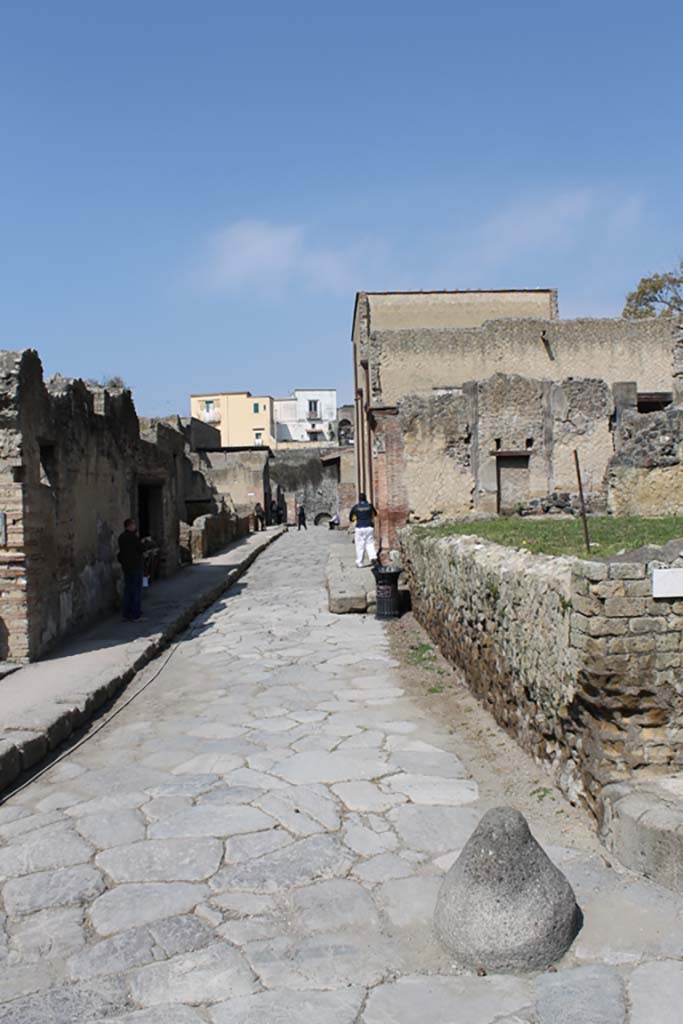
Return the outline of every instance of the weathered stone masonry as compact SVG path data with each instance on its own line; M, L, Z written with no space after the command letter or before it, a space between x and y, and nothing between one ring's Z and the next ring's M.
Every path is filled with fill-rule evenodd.
M401 532L402 557L408 576L415 614L450 661L462 670L468 685L501 724L535 757L550 764L563 790L573 799L582 798L599 817L601 789L608 783L635 777L646 779L679 770L683 762L683 691L679 683L683 666L683 601L651 598L651 569L657 565L683 565L679 544L656 550L644 561L585 562L577 559L534 556L470 537L434 538L428 529L409 527Z

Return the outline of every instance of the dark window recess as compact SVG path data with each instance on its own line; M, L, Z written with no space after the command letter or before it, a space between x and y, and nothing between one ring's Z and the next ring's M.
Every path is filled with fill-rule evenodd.
M40 444L40 483L46 486L52 487L56 486L57 480L57 458L55 445L51 444Z
M529 437L531 438L526 438L526 440L525 444L527 449L531 449L533 447L534 441L533 437Z
M496 451L501 449L501 438L495 438L494 442Z
M673 392L642 392L637 394L637 409L639 413L648 413L661 411L672 405L673 401Z
M22 483L24 480L24 466L16 466L12 468L12 479L14 483Z

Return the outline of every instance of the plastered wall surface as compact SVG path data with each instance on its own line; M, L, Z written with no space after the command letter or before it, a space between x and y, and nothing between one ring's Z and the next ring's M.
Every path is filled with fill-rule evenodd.
M609 385L618 381L636 381L640 391L670 391L672 387L672 336L670 323L653 318L648 320L501 320L488 322L480 328L453 330L373 330L368 343L368 354L372 404L394 405L406 394L447 386L460 386L469 380L481 380L501 371L514 372L522 367L525 377L558 380L572 376L593 377L605 380Z
M371 330L383 330L411 328L476 327L488 320L504 317L534 317L549 319L556 316L557 294L552 288L535 290L427 292L407 293L368 293Z

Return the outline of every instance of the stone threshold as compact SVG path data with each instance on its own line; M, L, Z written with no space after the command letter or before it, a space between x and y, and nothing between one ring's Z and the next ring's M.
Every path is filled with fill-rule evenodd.
M12 674L3 673L0 683L0 793L12 786L94 717L99 708L122 691L145 665L159 655L194 619L233 586L262 552L286 531L286 527L277 527L241 539L220 553L180 570L175 576L155 583L145 595L143 610L144 617L140 624L123 622L118 616L112 616L65 643L45 659L23 666L12 666Z

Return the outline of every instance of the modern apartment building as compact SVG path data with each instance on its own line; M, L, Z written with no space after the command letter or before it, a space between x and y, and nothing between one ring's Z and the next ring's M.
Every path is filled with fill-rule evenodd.
M211 424L220 430L222 447L242 447L275 446L276 434L274 415L274 400L269 396L256 396L247 391L206 393L191 396L191 416Z

